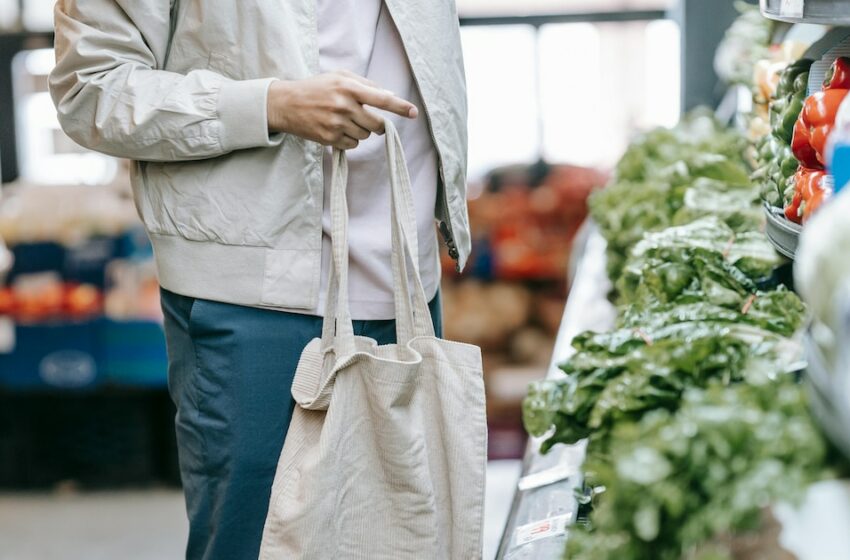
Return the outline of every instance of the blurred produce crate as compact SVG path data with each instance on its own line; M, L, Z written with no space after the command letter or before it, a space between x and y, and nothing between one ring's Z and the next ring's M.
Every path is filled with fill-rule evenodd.
M131 229L119 235L113 236L95 236L76 241L71 246L52 241L9 244L14 257L13 265L6 280L10 283L23 276L35 273L52 272L65 282L90 284L102 288L106 285L107 277L107 270L109 263L116 259L131 258L151 258L152 251L149 241L143 230Z
M14 324L14 339L9 352L0 352L0 388L12 391L32 391L55 390L71 391L90 390L106 385L113 386L149 388L165 388L167 381L167 359L163 330L159 323L145 320L118 321L103 318L87 321L75 321L39 324Z
M108 263L119 255L121 237L92 237L65 249L65 256L61 273L65 281L91 284L100 287L104 286L106 278L105 272Z
M103 370L106 381L111 385L140 387L165 388L167 381L167 357L163 330L160 324L148 321L115 321L107 319L103 321L100 331L100 340L103 350Z
M10 353L0 353L0 388L19 390L58 389L69 390L85 390L94 388L104 381L100 366L99 321L83 321L52 324L16 325L14 331L14 346Z
M10 249L14 257L13 265L8 274L9 281L20 275L49 271L58 273L62 271L64 266L65 250L63 246L54 242L36 242L32 243L24 243L11 246Z
M481 195L469 201L469 215L474 239L469 272L482 279L563 281L566 271L573 237L587 215L586 200L592 190L604 186L607 175L592 169L567 165L550 165L539 163L531 166L511 166L494 170L487 178ZM453 265L450 260L444 262L447 274L452 275Z

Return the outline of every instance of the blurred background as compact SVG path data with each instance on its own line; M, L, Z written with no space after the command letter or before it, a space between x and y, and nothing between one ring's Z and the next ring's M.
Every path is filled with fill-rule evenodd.
M152 252L131 201L126 162L81 149L60 131L45 79L52 66L52 0L0 0L0 237L13 256L0 280L0 560L134 558L180 558L185 540L186 525L176 463L172 406L166 390L166 358ZM475 240L473 255L465 275L457 277L446 260L443 285L446 337L480 345L484 351L492 463L488 490L487 555L492 557L503 530L526 442L519 409L529 381L546 376L570 288L568 279L573 243L587 215L587 195L605 184L609 171L637 132L676 123L683 111L704 103L715 107L725 91L712 66L717 43L737 13L729 0L458 0L470 109L470 212Z

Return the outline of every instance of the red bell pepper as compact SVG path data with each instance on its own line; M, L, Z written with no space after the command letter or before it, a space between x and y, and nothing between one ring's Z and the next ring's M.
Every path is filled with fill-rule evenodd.
M803 166L813 169L822 169L825 164L825 148L828 137L832 130L837 112L842 102L850 90L846 89L832 89L812 94L805 102L795 127L792 139L792 151ZM814 161L811 155L814 151Z
M811 145L811 140L810 131L801 117L798 117L793 129L791 148L795 158L800 162L801 167L812 169L819 169L823 167L818 160L817 155L814 149Z
M825 77L823 84L823 90L836 89L850 89L850 58L846 57L838 57L833 63L827 71Z
M798 224L807 221L814 211L818 208L828 195L823 186L823 179L826 174L824 170L816 170L800 167L792 179L795 188L793 199L784 211L786 218Z
M804 200L805 205L802 218L803 223L806 223L812 215L821 205L831 193L824 189L819 187L808 200Z
M787 219L795 223L801 224L802 220L800 214L800 206L802 202L802 195L795 190L794 195L791 201L784 209L784 214Z

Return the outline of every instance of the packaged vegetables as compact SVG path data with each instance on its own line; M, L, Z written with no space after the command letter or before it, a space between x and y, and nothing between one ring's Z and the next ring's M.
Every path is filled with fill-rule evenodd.
M609 245L609 272L615 284L619 315L614 331L582 333L573 339L574 355L561 366L566 377L533 383L524 404L524 421L530 434L545 437L541 450L588 438L586 476L596 495L588 531L574 530L567 542L570 559L729 558L738 534L760 527L767 504L800 495L808 483L824 475L824 443L808 417L803 390L795 381L802 351L795 335L804 322L805 307L797 296L783 287L768 289L766 280L781 262L762 232L757 190L747 179L736 134L704 121L696 132L692 127L704 116L690 116L675 130L650 132L626 153L610 186L593 197L590 209ZM787 91L806 70L797 65L795 76L783 75L777 91Z

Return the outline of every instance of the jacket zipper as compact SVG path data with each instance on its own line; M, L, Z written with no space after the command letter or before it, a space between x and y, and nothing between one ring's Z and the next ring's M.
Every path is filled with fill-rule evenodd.
M422 101L422 108L428 124L428 131L433 143L439 162L438 168L444 207L447 214L448 223L445 221L439 221L439 230L444 239L448 249L449 255L455 262L455 269L459 274L461 271L459 261L459 254L453 234L453 226L451 223L451 210L448 203L445 178L443 166L443 159L440 148L433 130L433 123L415 70L405 42L402 37L402 47L411 70L411 75L419 93ZM390 6L390 2L385 2L389 14L397 30L398 28L395 17Z

